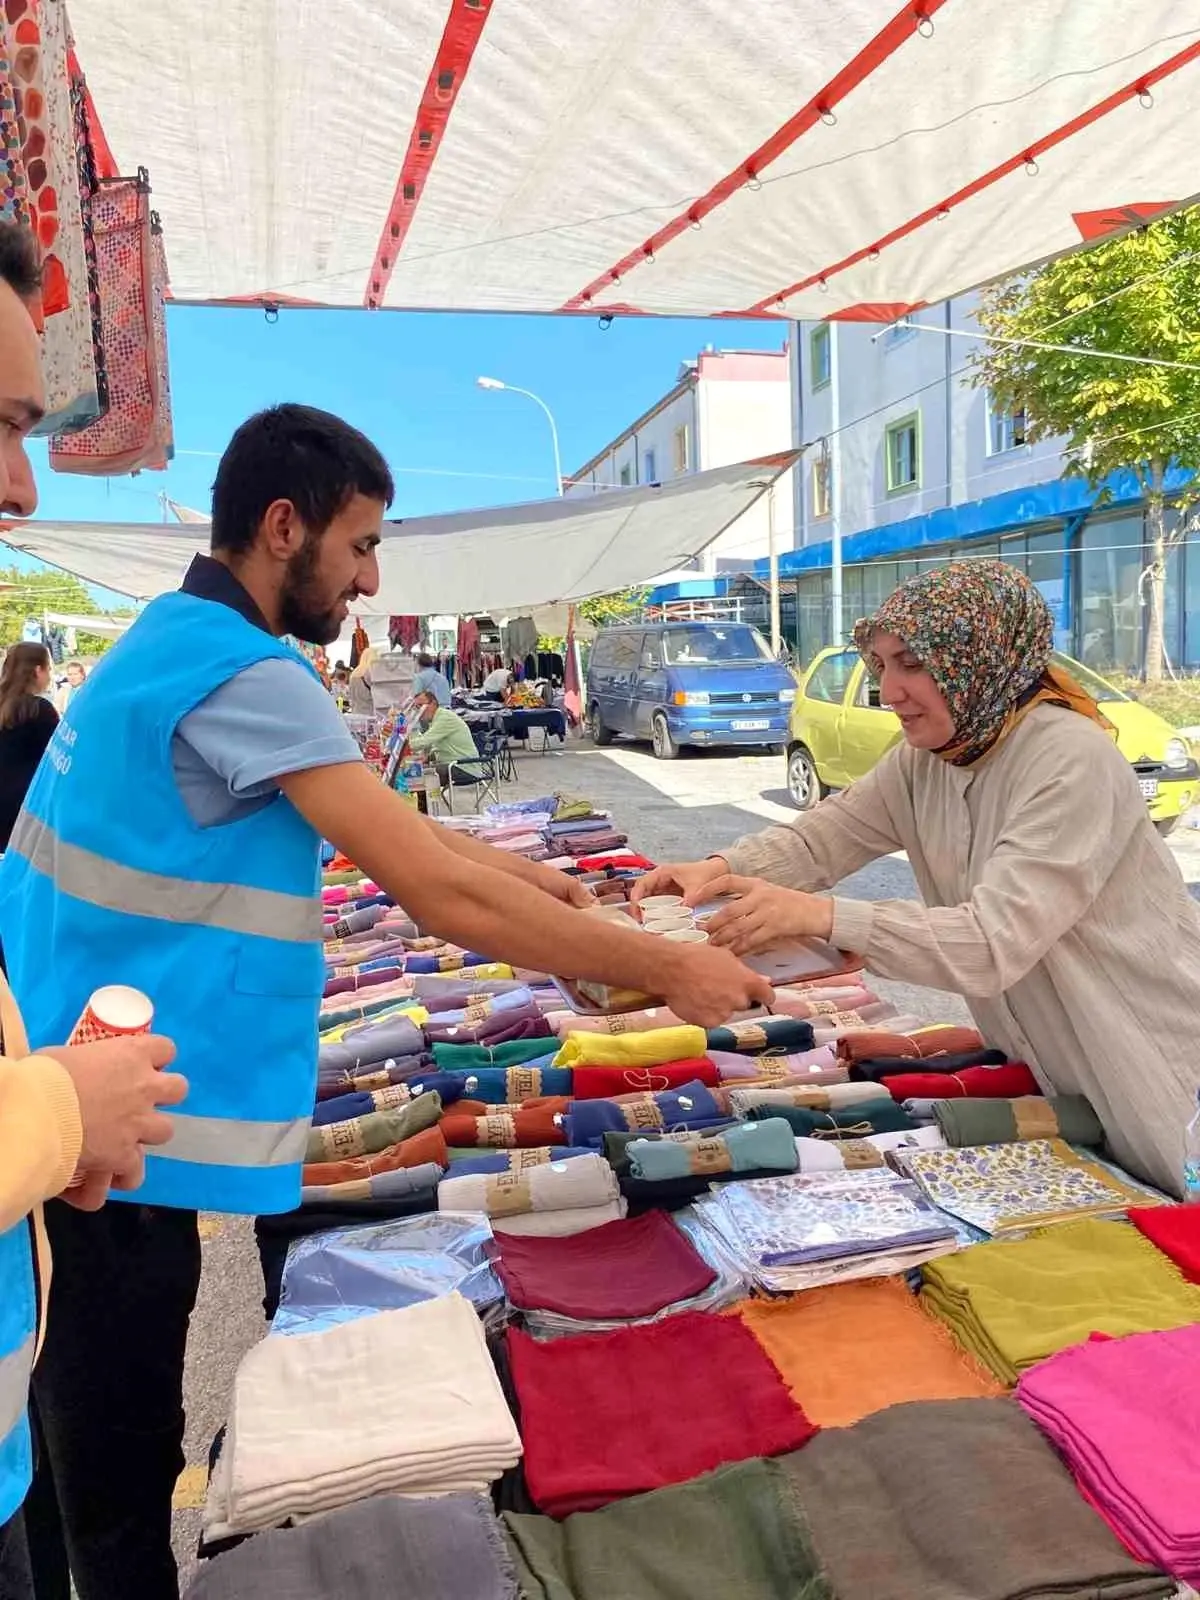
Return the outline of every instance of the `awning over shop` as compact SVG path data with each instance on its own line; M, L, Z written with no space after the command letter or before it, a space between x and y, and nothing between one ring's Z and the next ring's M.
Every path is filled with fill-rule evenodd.
M1200 188L1200 0L836 0L601 0L537 5L525 0L335 0L283 8L253 0L70 0L77 48L117 168L148 167L164 225L176 298L447 309L860 317L883 320L1129 227L1192 198Z
M784 452L761 460L725 467L646 488L386 523L380 554L381 592L360 609L369 614L483 613L516 615L530 607L578 600L636 585L702 552L796 460L796 452ZM193 554L208 547L207 525L28 522L0 525L0 541L97 585L142 601L177 587Z

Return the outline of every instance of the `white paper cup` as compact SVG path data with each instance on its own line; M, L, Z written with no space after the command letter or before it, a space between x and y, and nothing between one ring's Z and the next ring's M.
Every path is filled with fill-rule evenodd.
M656 909L661 910L677 910L683 906L683 895L658 895L642 899L639 903L643 913Z
M691 929L694 925L692 917L685 913L670 915L665 915L643 918L643 925L648 932L660 934Z
M677 930L673 930L660 935L665 939L677 942L699 944L709 942L709 934L699 929L691 928Z

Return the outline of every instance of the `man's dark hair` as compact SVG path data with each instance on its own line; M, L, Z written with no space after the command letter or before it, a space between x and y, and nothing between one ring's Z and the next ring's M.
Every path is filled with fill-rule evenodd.
M433 657L427 653L421 652L416 657L416 665L419 670L428 670L435 668L435 662Z
M240 555L252 547L267 508L278 500L291 500L306 527L319 537L357 492L390 506L394 497L394 481L382 454L362 433L331 413L297 404L283 404L255 414L237 429L220 462L213 488L211 548Z
M0 222L0 282L4 282L24 301L32 301L37 295L41 286L41 270L39 249L34 235L27 227L11 222Z

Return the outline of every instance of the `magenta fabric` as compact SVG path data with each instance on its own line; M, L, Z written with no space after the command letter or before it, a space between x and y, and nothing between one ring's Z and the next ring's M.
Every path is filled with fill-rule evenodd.
M1200 1324L1172 1330L1133 1335L1119 1339L1097 1336L1037 1364L1021 1376L1015 1398L1063 1455L1085 1497L1099 1511L1132 1554L1190 1582L1200 1581Z
M792 1399L782 1378L742 1319L684 1311L675 1317L612 1332L576 1336L540 1343L516 1328L507 1332L507 1352L520 1407L526 1481L538 1509L556 1517L598 1508L620 1498L687 1481L725 1463L795 1451L818 1431Z
M548 1310L583 1321L602 1321L650 1317L672 1304L700 1295L717 1275L663 1212L653 1209L636 1218L616 1220L566 1238L505 1235L502 1221L495 1221L496 1269L512 1305L521 1310Z

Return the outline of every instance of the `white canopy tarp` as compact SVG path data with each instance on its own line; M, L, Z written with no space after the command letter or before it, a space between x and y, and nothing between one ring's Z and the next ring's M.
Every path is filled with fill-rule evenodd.
M133 617L124 618L93 614L67 614L51 611L43 614L44 621L65 628L70 628L99 637L116 638L123 634L132 624Z
M115 164L126 174L147 166L164 227L175 295L183 301L259 300L384 307L529 311L625 309L662 314L775 313L804 318L896 316L1135 224L1200 191L1200 0L742 0L545 0L335 0L283 7L260 0L70 0L76 45Z
M379 558L381 583L378 595L360 606L363 614L518 613L522 608L577 600L630 587L699 553L746 511L797 458L794 450L640 489L386 523ZM0 541L85 580L142 601L177 587L194 553L208 549L208 528L199 525L32 522L0 523Z

